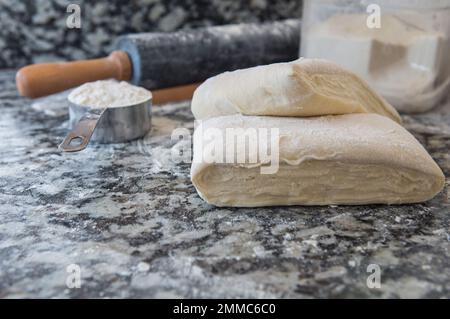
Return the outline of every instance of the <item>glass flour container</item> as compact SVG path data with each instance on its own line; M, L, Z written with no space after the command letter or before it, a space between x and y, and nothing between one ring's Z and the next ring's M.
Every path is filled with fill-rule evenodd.
M447 95L450 82L450 0L390 0L304 0L300 56L311 58L321 58L333 61L344 67L353 71L364 79L400 111L410 113L427 111L437 104Z

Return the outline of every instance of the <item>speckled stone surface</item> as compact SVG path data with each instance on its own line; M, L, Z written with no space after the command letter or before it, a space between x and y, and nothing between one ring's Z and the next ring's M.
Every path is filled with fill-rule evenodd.
M111 0L98 0L94 1L80 0L0 0L0 68L16 68L31 63L67 60L74 60L104 56L110 53L118 35L140 32L163 31L171 31L205 26L244 22L270 21L288 18L299 18L301 14L302 0L248 0L244 1L228 0L135 0L131 1ZM68 29L65 22L72 12L67 13L68 4L79 4L81 9L81 29Z
M0 75L0 286L0 298L29 297L148 297L152 298L181 297L244 297L248 298L371 297L450 297L450 256L449 195L448 180L446 189L432 201L417 205L337 207L284 207L257 209L219 209L208 205L199 198L189 180L189 165L171 163L171 148L177 143L169 138L173 128L186 127L192 130L193 121L188 102L154 109L154 129L146 138L129 144L93 146L78 154L62 154L56 148L68 130L64 94L42 100L32 108L30 101L18 97L13 80L14 73L3 71ZM425 146L446 173L450 177L450 109L448 105L434 112L419 116L404 116L406 125ZM366 284L368 264L379 264L381 271L381 289L369 289ZM81 288L70 289L66 286L67 268L72 263L81 267Z

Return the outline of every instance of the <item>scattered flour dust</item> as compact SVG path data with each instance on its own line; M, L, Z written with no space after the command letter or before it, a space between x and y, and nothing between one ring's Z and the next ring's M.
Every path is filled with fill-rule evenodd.
M135 86L123 81L119 82L115 80L102 80L93 82L86 83L73 90L68 97L69 101L76 104L84 106L89 106L95 108L120 107L142 103L152 98L151 92L143 88Z

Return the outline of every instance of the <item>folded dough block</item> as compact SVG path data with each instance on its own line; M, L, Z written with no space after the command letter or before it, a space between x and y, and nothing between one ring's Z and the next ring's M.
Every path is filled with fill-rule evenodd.
M355 74L329 61L317 59L300 59L292 62L272 64L223 73L207 80L195 91L191 105L194 116L198 119L202 119L239 113L246 115L286 116L297 117L347 114L352 113L375 113L386 116L397 122L401 122L400 117L394 108L383 98L369 87L367 83Z
M209 203L218 206L256 207L277 205L388 204L416 203L431 199L442 190L445 180L443 173L427 152L415 138L400 125L386 117L375 114L353 114L333 116L298 118L237 115L218 117L202 121L194 133L194 156L191 171L191 179L200 196ZM228 163L205 161L203 152L206 144L225 136L228 128L245 129L278 128L279 156L279 168L275 174L262 174L260 168L268 163ZM239 144L227 138L224 145L236 155L243 152L256 152L250 147L241 144L234 148L229 145ZM210 129L224 133L211 135L205 134Z

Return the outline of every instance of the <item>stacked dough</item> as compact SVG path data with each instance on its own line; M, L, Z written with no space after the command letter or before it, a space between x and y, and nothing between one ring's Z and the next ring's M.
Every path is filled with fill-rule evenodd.
M193 183L201 197L209 203L219 206L321 205L340 204L374 204L379 203L394 204L422 202L435 196L443 187L445 180L443 173L419 142L399 124L401 120L394 108L357 76L330 62L313 59L301 59L290 63L281 63L224 73L208 80L196 90L192 103L192 111L197 119L202 120L194 135L194 155L191 173ZM229 129L269 131L275 128L280 132L276 135L277 155L276 163L278 168L274 173L262 173L262 168L268 165L249 145L236 145L234 140L223 140ZM245 158L246 162L212 161L205 157L205 145L211 145L215 138L225 142L224 153L234 152L232 158ZM257 139L249 135L249 143L259 143L258 148L271 149L274 139ZM216 132L212 136L204 133L210 129Z

